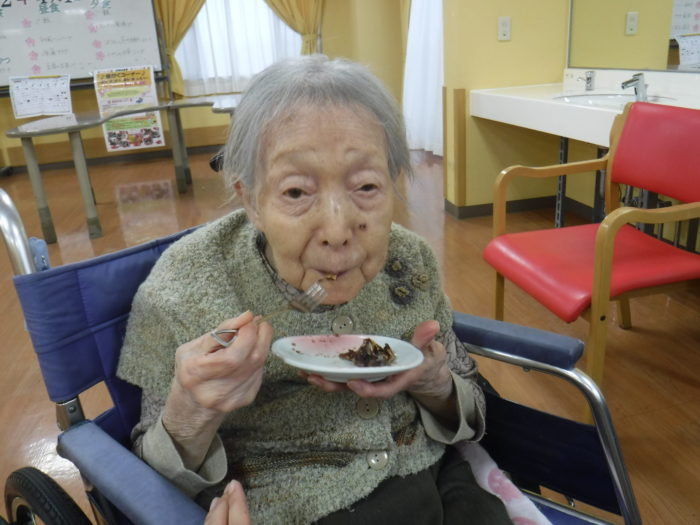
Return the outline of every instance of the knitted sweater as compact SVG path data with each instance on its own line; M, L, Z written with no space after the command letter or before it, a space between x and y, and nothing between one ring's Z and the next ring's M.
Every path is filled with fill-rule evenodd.
M229 414L218 430L228 464L228 479L235 477L243 481L254 523L308 523L354 503L374 490L387 477L408 475L429 467L441 457L448 438L429 413L404 392L379 403L379 411L371 418L358 416L358 397L350 392L326 393L308 384L296 371L271 354L265 365L264 380L254 403ZM283 307L288 301L271 276L256 245L257 233L242 211L237 211L182 238L163 254L134 299L118 371L120 377L143 388L145 401L159 406L144 406L145 415L161 409L173 379L175 348L211 330L223 320L248 310L260 315ZM351 302L315 313L285 312L272 320L276 338L294 335L331 333L333 321L344 315L352 319L354 333L379 334L409 340L417 324L433 318L440 323L442 340L451 332L452 311L448 300L441 289L436 262L430 249L422 239L396 224L391 231L387 266ZM478 439L483 432L483 408L481 394L475 383L475 367L460 345L451 345L463 353L448 358L455 379L462 421L455 437ZM389 461L381 468L368 467L368 456L382 452ZM425 427L439 428L429 438ZM476 422L471 429L467 419Z

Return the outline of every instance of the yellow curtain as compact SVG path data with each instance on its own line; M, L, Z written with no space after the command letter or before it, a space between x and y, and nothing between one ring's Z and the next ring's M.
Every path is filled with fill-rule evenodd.
M291 28L302 36L302 45L301 54L305 55L317 52L317 46L320 30L323 0L265 0L272 10Z
M181 70L175 58L175 50L191 25L202 6L206 0L155 0L154 4L157 16L161 22L165 49L170 66L169 78L171 89L174 93L184 95L184 83Z

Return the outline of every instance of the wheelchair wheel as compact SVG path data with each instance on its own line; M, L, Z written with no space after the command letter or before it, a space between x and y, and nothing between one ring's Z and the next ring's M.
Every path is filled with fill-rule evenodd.
M5 489L5 503L9 521L14 525L20 525L42 523L46 525L92 525L90 521L70 496L50 477L39 470L32 467L24 467L13 472L7 479Z

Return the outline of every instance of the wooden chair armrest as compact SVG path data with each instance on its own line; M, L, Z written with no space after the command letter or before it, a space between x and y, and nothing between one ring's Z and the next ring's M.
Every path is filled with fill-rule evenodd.
M616 234L623 225L633 223L640 223L655 224L700 218L700 202L694 202L675 205L663 208L646 209L631 207L623 207L613 210L601 223L596 234L592 301L591 305L592 319L596 312L606 314L605 310L610 292L613 254Z
M531 167L518 165L509 167L501 171L496 180L495 185L493 209L493 229L494 237L505 233L507 192L508 185L514 177L545 178L583 173L605 169L608 161L607 155L602 158L540 167Z
M605 268L610 268L611 264L616 234L623 225L637 223L656 224L700 218L700 202L692 202L661 208L647 209L632 207L623 207L615 209L602 221L596 235L595 258L595 264L600 266L600 272Z
M606 217L601 226L605 225L609 229L616 232L622 225L634 223L659 224L669 222L682 221L700 218L700 202L693 202L673 205L668 207L648 209L632 207L621 207L614 210Z

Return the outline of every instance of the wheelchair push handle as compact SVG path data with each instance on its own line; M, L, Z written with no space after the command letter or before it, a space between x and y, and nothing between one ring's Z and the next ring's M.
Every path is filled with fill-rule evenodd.
M22 220L12 200L5 190L0 189L0 228L5 244L6 244L14 275L21 275L34 273L36 268Z

